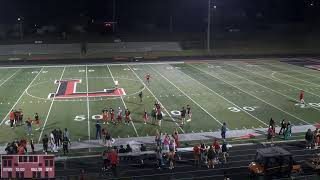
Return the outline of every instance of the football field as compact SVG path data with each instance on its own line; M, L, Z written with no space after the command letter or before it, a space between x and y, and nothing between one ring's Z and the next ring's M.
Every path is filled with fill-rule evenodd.
M106 124L102 125L114 138L153 136L157 129L171 134L174 130L178 130L180 134L219 131L222 123L226 122L228 129L233 130L267 128L271 117L275 119L278 125L281 120L285 119L296 126L318 123L320 116L320 72L318 71L276 60L266 60L244 61L236 60L222 61L193 61L165 63L97 64L89 65L25 66L18 67L0 68L0 133L0 144L6 143L16 138L33 138L36 142L40 141L45 134L49 134L54 128L68 128L71 135L72 141L95 139L95 125L97 120L101 121L101 113L104 108L113 108L117 114L118 107L127 108L131 111L132 121L129 125L121 124ZM12 129L9 125L9 112L13 110L23 109L25 121L28 117L34 118L34 113L39 113L40 119L40 130L35 131L36 127L33 123L33 136L27 136L25 124ZM163 118L161 127L151 123L144 124L143 118L144 110L148 112L149 116L156 100L162 105ZM181 128L180 124L179 111L190 104L193 119ZM302 88L305 93L306 106L298 103L299 92ZM115 81L119 81L119 93L110 93L109 90L115 88ZM145 81L145 74L151 74L151 81L148 86ZM138 94L143 91L143 102L140 102Z

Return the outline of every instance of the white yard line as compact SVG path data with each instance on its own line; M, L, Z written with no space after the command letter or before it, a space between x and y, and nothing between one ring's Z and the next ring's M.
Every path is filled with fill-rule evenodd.
M227 62L227 64L235 67L239 69L242 69L251 73L258 75L262 77L267 78L271 80L276 81L278 82L294 88L300 91L302 88L297 87L287 83L275 77L271 78L273 77L269 77L262 75L262 74L247 70L247 69L237 66L235 66L231 64L228 64ZM318 95L306 90L303 91L306 92L315 96L320 97L320 95ZM265 69L266 68L259 68L261 69ZM274 72L276 71L271 71L273 72ZM269 69L266 69L267 70ZM272 70L269 70L270 71Z
M20 97L19 97L15 103L4 118L1 122L0 124L1 126L9 115L10 113L20 100L28 89L36 79L42 71L44 67L42 67L40 71L38 73L34 78L23 92Z
M290 113L277 107L272 104L271 104L256 96L236 86L223 80L222 79L212 75L211 73L205 72L209 75L226 83L227 84L228 84L233 87L238 89L243 92L252 96L253 97L254 97L259 100L283 112L299 120L308 124L311 124L302 119L293 115ZM189 66L191 66L197 69L198 69L198 68L191 65Z
M168 111L165 107L161 102L154 94L144 82L135 72L128 64L129 69L135 74L135 75L140 81L144 86L152 95L165 111L172 120L174 123L175 121L175 123L183 133L185 133L184 131L175 120Z
M256 82L246 78L235 73L233 73L227 70L223 69L220 69L223 71L227 73L232 74L238 77L242 78L246 80L262 87L278 94L288 98L292 100L296 101L296 99L281 93L268 87L267 87ZM315 107L311 107L317 110L320 110L320 109L319 109Z
M49 116L54 102L56 94L59 88L57 88L56 93L54 95L53 100L52 98L51 103L46 117L45 121L41 130L41 132L39 136L38 143L40 143L42 135L46 126L48 119ZM60 77L59 81L61 81L65 71L66 67L65 66Z
M212 115L205 109L199 104L188 95L184 92L178 87L168 79L164 76L158 71L149 65L150 68L152 69L165 79L177 89L183 94L187 97L199 107L211 117L215 120L218 124L223 125L219 120Z
M0 87L4 84L10 79L19 71L22 69L18 69L18 70L4 81L0 84Z
M90 106L89 97L88 93L89 93L88 76L88 70L87 65L85 66L86 70L85 68L86 76L86 89L87 93L86 91L87 97L87 118L88 134L88 140L90 143L91 138L90 127Z
M268 128L268 124L267 124L255 116L243 109L234 103L223 96L219 94L215 91L203 84L197 80L184 73L185 75L186 76L187 76L194 81L195 81L204 87L218 96L222 98L226 101L238 108L242 110L245 113L257 120L261 123L267 126ZM199 71L204 73L207 74L207 73L199 69L198 69Z
M132 125L137 136L138 137L139 137L138 133L134 124L133 121L130 121ZM108 65L107 66L107 67L111 76L113 80L114 83L115 81L114 77ZM126 103L124 102L122 94L120 97L125 108L126 110L127 108Z

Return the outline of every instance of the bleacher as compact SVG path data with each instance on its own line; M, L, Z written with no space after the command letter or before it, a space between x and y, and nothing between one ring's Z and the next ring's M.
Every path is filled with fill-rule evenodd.
M230 156L226 164L220 163L213 169L208 169L204 164L200 167L195 167L194 162L192 148L182 149L179 153L181 159L176 160L175 168L171 171L168 167L161 169L156 169L156 161L154 151L149 151L141 153L128 153L120 155L120 162L118 168L118 174L120 179L150 179L154 180L159 179L223 179L224 175L228 176L232 179L248 179L249 177L248 165L254 158L256 153L256 149L266 147L261 144L256 144L252 145L244 145L232 147L229 152ZM57 179L63 179L78 178L81 169L83 169L86 179L111 179L113 178L110 171L102 171L103 163L102 156L93 156L57 159L56 164L56 171ZM305 149L304 142L292 142L276 144L288 150L294 155L294 158L298 163L302 165L303 171L296 179L307 179L320 178L304 164L304 160L311 157L320 152L320 150L311 149Z

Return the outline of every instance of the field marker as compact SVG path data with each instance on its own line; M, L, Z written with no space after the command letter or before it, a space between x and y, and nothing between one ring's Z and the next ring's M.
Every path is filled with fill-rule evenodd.
M138 133L134 124L133 121L130 121L132 125L137 136L138 137L139 137ZM115 82L115 80L111 71L108 65L107 66L108 70L112 78L113 82ZM120 97L125 108L126 110L127 108L127 107L125 103L122 95L120 95ZM134 98L136 98L135 95Z
M296 101L296 99L286 95L279 92L277 92L281 90L279 90L277 91L265 86L258 83L254 81L248 79L244 77L231 72L226 70L223 70L223 71L234 75L247 80L248 81L253 82L253 83L265 88L270 90L274 92L290 99ZM251 73L256 74L265 78L267 78L269 77L266 77L256 73L254 73L243 68L237 67L230 64L231 66L247 71ZM317 110L320 110L320 109L319 109L315 107L311 107ZM270 78L269 79L273 80L274 79ZM304 120L303 122L305 122Z
M128 66L130 69L140 81L146 88L150 93L163 108L168 115L172 120L177 125L181 131L181 132L185 133L184 131L178 124L168 111L165 107L154 94L145 83L136 73L136 72L132 70L130 66L128 64ZM161 95L160 96L161 98Z
M223 80L222 79L212 75L211 73L205 72L209 75L226 83L227 84L228 84L233 87L238 89L247 94L251 95L251 96L256 98L257 99L258 99L263 102L283 112L295 118L300 120L301 121L306 123L307 124L311 124L302 119L293 115L292 114L277 107L272 104L267 102L260 98L248 92L247 92L240 88L230 83ZM224 69L223 71L225 71ZM226 72L228 72L227 70Z
M50 114L55 98L56 93L57 95L57 92L55 93L50 105L46 118L42 128L41 132L39 136L38 143L40 143L43 132L45 127L48 120L48 118ZM60 77L60 82L62 78L66 68L65 66ZM58 92L58 89L57 90Z
M15 73L14 73L0 84L0 87L4 84L10 79L19 71L22 69L17 69L19 70L15 71Z
M234 103L223 96L220 95L215 91L203 84L199 81L193 78L186 74L184 75L188 76L191 79L197 82L204 87L218 96L222 98L226 101L240 109L245 113L257 120L261 123L267 126L268 126L267 124L252 114L248 112ZM198 68L191 65L188 65L194 68L199 70L201 72L209 75L209 74Z
M13 111L13 109L17 104L22 97L25 93L27 90L35 80L43 69L45 67L42 67L40 71L34 78L23 92L15 103L4 118L1 122L0 125L4 124L3 123L9 115L11 111L12 109Z
M212 115L205 109L199 104L195 101L188 95L179 88L173 83L168 79L165 77L155 69L149 65L150 68L152 69L165 79L171 84L178 89L178 90L192 101L199 107L204 111L218 123L218 124L223 125L221 122Z

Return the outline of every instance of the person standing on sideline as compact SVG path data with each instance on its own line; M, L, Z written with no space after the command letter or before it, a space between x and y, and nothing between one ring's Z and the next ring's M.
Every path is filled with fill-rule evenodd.
M48 149L48 144L49 140L47 136L47 134L45 134L42 140L43 146L43 152L47 153Z
M112 142L111 135L109 131L106 131L106 135L105 136L106 142L105 146L108 147L112 147Z
M102 131L101 126L99 122L100 121L97 121L95 127L96 125L96 138L97 140L102 138L101 137L102 132L100 131Z
M227 156L229 156L228 151L228 149L227 144L225 140L223 140L223 143L221 148L223 160L224 163L228 162L227 161Z
M64 137L63 140L62 144L63 142L63 151L64 155L68 154L69 151L67 150L69 149L68 145L70 144L71 147L71 143L70 140L66 137Z
M58 142L59 148L62 144L63 140L63 134L60 128L59 128L57 132L58 137L57 140L58 138Z
M300 90L299 97L300 104L305 104L304 97L304 91L302 90Z
M30 145L32 154L36 153L35 152L34 144L33 139L30 139Z
M9 115L10 123L10 127L13 128L14 128L14 123L15 115L13 110L12 109Z
M269 126L271 126L275 133L275 122L272 117L269 122Z
M309 149L311 149L313 140L313 134L311 130L312 129L308 129L308 130L305 135L306 144L306 148Z
M82 41L81 44L81 55L84 55L84 57L87 53L87 43L84 41Z
M279 133L279 135L283 134L283 136L285 131L286 125L285 120L284 118L281 122L280 126L281 126Z
M222 127L221 128L221 135L222 139L225 139L226 138L226 134L227 130L226 123L224 122Z
M32 122L31 118L28 118L28 120L26 122L27 134L28 136L33 135L32 132Z

